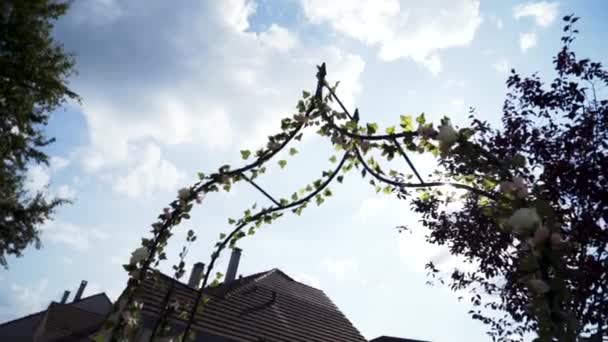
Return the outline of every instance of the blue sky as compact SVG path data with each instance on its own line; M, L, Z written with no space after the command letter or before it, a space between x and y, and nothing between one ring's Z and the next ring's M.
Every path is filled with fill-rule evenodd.
M65 47L76 54L78 74L71 79L71 85L83 98L82 104L71 103L54 113L46 131L58 141L48 148L52 167L33 167L28 187L34 191L48 185L47 192L73 198L75 204L61 207L54 220L43 227L43 250L27 249L23 258L9 258L10 270L0 272L0 322L44 308L52 300L59 300L64 289L75 291L81 279L89 280L88 294L105 291L114 298L125 285L126 275L121 267L162 208L176 196L177 190L195 180L197 171L209 172L226 163L239 164L239 149L259 146L269 134L278 131L280 118L291 114L302 90L314 87L315 64L327 62L329 81L342 81L338 91L349 106L358 106L363 120L392 125L401 114L425 113L434 120L448 114L456 124L465 125L468 107L472 106L488 121L498 125L508 69L551 76L550 60L560 45L561 16L573 12L582 17L576 49L579 54L606 63L606 48L602 38L608 30L603 14L608 8L604 0L544 2L449 0L408 1L404 0L343 1L302 0L146 1L91 0L75 2L70 13L59 21L55 34ZM458 259L445 257L445 249L424 243L425 232L404 201L376 193L353 174L334 190L334 198L321 207L313 206L300 217L289 215L240 244L244 250L239 272L244 275L277 267L293 277L325 291L366 338L389 335L438 341L487 341L484 327L467 316L469 305L444 288L427 286L423 264L435 259L445 271L463 264ZM235 217L252 203L266 200L243 183L229 194L211 195L194 211L192 220L177 229L169 251L174 261L189 229L194 229L199 237L187 256L188 263L207 262L217 235L227 229L227 217ZM290 193L317 177L327 167L332 148L309 133L285 171L273 166L261 183L277 195ZM423 173L432 172L433 160L420 157L415 161ZM414 228L413 234L398 234L394 227L405 223ZM217 268L225 270L227 254ZM168 261L161 269L169 271L172 263Z

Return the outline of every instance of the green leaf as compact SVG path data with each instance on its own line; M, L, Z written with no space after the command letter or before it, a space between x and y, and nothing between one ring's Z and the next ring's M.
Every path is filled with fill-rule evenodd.
M278 164L281 168L284 168L286 166L287 162L286 160L280 160L279 159Z
M332 163L336 163L337 159L335 155L332 155L329 159L330 162Z
M283 206L287 205L290 202L287 199L283 198L281 198L280 201L280 205Z
M411 116L401 115L400 118L400 125L403 130L408 132L413 130L412 120Z
M228 221L229 224L231 225L235 223L236 222L233 218L229 218Z
M247 150L242 150L240 151L242 159L244 160L248 159L251 154L251 151Z
M324 196L329 197L333 194L332 193L330 189L328 188L326 188L323 193Z
M315 199L316 199L316 203L319 207L325 200L324 199L321 195L317 195Z
M303 101L301 100L299 101L298 102L297 107L296 107L301 113L306 111L305 105Z
M205 174L201 172L199 172L197 173L199 180L203 180L205 178Z
M336 180L340 183L344 182L343 181L343 177L344 178L342 175L338 175L340 176L337 176Z
M426 121L425 119L425 115L426 114L422 113L420 115L416 117L416 122L420 124L420 125L424 125Z
M322 183L322 180L320 179L318 179L314 181L313 184L315 188L316 189L320 188Z
M376 123L367 123L367 133L369 134L373 134L377 132L378 126Z
M430 199L430 195L427 191L423 192L419 195L419 199L423 201L426 201Z
M395 126L391 126L386 128L386 133L389 134L395 134L395 130L396 130Z
M292 156L298 153L298 151L294 148L290 148L289 154Z
M385 194L390 194L392 193L391 189L392 190L390 186L389 187L388 185L384 187L383 192Z
M302 95L304 99L308 98L310 96L310 92L304 90L303 92L302 90Z

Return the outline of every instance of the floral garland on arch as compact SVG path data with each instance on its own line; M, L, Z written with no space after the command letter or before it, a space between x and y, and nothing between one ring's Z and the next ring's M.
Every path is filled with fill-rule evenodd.
M304 91L296 106L297 113L281 121L281 131L269 137L267 145L257 151L241 150L241 157L247 164L237 168L226 165L209 174L199 173L197 183L178 191L177 198L165 207L151 226L151 238L142 238L142 245L133 251L129 264L123 266L130 276L124 295L115 305L103 328L97 335L98 340L122 341L134 338L140 322L143 304L139 297L144 279L159 275L155 269L166 256L164 251L175 227L188 218L195 204L203 204L213 192L228 191L239 182L248 183L270 201L268 206L259 207L255 204L243 212L241 217L228 220L231 230L220 234L202 279L195 302L189 307L166 300L161 315L153 329L151 340L193 341L196 335L192 328L196 314L203 311L210 298L204 289L217 286L222 278L222 273L213 273L215 263L223 250L236 247L239 240L258 231L261 226L270 224L288 212L300 215L313 202L320 205L333 194L332 186L341 183L348 172L355 170L378 192L411 196L410 189L418 191L417 204L431 203L432 197L445 196L442 190L450 187L466 191L464 197L476 199L485 208L484 215L495 224L514 247L512 257L518 271L520 283L527 289L527 311L540 341L575 341L582 329L571 307L565 255L578 246L562 234L563 222L547 201L531 190L532 186L518 173L526 167L527 157L516 152L506 156L495 156L473 139L477 131L472 128L455 128L447 117L442 119L436 127L422 114L416 117L401 115L398 125L389 127L381 134L376 123L361 123L359 110L349 111L336 94L338 83L331 87L326 80L326 68L325 64L318 66L316 90L312 93ZM267 165L282 151L288 151L291 157L299 152L294 146L306 131L314 128L317 134L330 140L338 153L329 158L331 166L318 177L294 192L283 197L275 197L256 183L256 179L264 175ZM457 159L466 164L483 164L489 171L485 174L462 174L454 181L424 181L409 158L409 153L429 153L442 160ZM187 326L179 336L170 336L166 320L170 313L177 313ZM404 159L409 168L409 172L382 168L381 161L392 161L395 157ZM174 265L176 280L183 276L187 247L183 247L178 264ZM188 231L187 243L197 240L194 232ZM281 168L287 167L287 159L275 160ZM569 23L577 20L573 17L567 17Z

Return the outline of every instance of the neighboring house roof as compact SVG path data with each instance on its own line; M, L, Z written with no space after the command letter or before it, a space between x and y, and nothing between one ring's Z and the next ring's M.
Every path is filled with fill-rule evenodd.
M16 342L25 341L32 341L36 335L41 342L61 341L63 342L74 341L85 341L84 337L98 329L101 325L106 314L111 310L112 304L108 297L104 293L100 293L69 303L63 304L52 302L47 309L24 317L0 324L0 341L12 341Z
M401 338L386 336L381 336L379 337L378 337L369 341L370 342L424 342L426 341L419 340L415 340L411 339Z
M77 341L96 331L103 323L105 319L105 315L101 315L94 313L66 304L52 303L47 310L45 316L37 329L37 335L41 337L36 340L41 342L60 341L75 340Z
M211 298L202 311L196 314L194 327L197 334L197 341L212 342L363 342L367 341L326 295L320 290L296 281L278 269L267 271L240 278L204 292ZM73 342L90 341L90 336L100 328L112 305L108 297L102 293L65 304L52 302L47 309L0 325L0 341ZM181 312L189 312L198 294L197 290L161 273L156 273L157 277L149 277L144 281L141 299L144 303L142 326L138 336L145 340L150 334L165 303L179 302ZM176 335L182 332L185 326L183 319L177 319L178 312L169 317L170 327ZM423 342L413 340L382 336L369 342ZM166 297L171 288L171 297Z
M268 271L259 273L235 280L227 284L223 284L209 292L211 299L202 312L196 315L195 328L206 336L224 337L227 341L308 342L367 342L360 333L327 296L321 290L299 283L278 269ZM143 301L147 327L153 326L154 321L151 316L158 317L164 299L172 283L174 287L173 294L169 302L178 301L181 308L190 311L197 294L196 290L161 274L156 280L150 278L144 282Z

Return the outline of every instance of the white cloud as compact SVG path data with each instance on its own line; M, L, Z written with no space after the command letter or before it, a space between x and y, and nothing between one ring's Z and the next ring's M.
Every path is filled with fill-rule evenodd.
M514 18L518 19L524 17L534 17L535 22L537 26L544 27L548 27L554 22L557 17L559 4L556 2L539 1L541 2L531 2L524 4L520 4L514 7L513 12Z
M472 41L476 31L482 21L479 9L479 1L471 0L443 1L414 1L378 0L356 1L345 0L335 1L313 0L301 0L305 14L311 22L328 24L336 31L369 45L379 45L379 59L386 61L390 61L406 57L424 65L434 73L440 72L441 64L437 52L442 49L469 45Z
M360 205L359 209L355 215L354 218L357 223L363 224L367 223L372 219L376 217L380 213L385 212L386 208L390 205L390 201L395 199L389 199L385 197L371 197L363 200Z
M472 270L473 268L470 263L465 263L462 257L452 255L447 247L428 243L425 237L430 233L429 230L421 226L416 225L409 231L405 231L400 234L397 240L400 259L412 270L421 273L425 272L424 266L430 261L434 262L437 267L442 271L448 272L456 268L463 270Z
M536 33L532 32L527 32L529 33L524 33L520 35L520 47L522 51L523 52L524 52L533 47L536 46L537 42L537 38Z
M133 153L139 156L139 159L126 175L118 177L115 186L115 190L130 197L147 196L158 190L165 191L174 191L186 178L184 173L179 171L173 164L166 160L162 159L160 148L153 144L147 144L141 153Z
M64 263L66 265L73 265L74 262L72 258L65 256L64 255L61 259L62 263Z
M58 156L51 156L49 159L49 165L39 164L34 164L29 167L26 174L26 179L24 183L24 186L27 191L31 193L41 192L46 193L52 175L60 171L69 165L69 160Z
M91 11L90 7L76 4L62 25L66 26L60 39L79 56L79 76L74 79L74 85L87 100L81 108L87 122L90 144L82 149L79 156L86 170L101 175L110 170L122 181L120 188L124 193L129 188L126 184L132 170L125 172L130 160L141 159L135 153L146 153L139 146L150 143L163 147L195 147L210 152L222 152L230 147L253 143L258 144L281 125L279 119L291 113L303 89L312 89L315 84L316 63L327 62L330 80L341 80L340 95L351 105L359 89L359 78L364 66L362 59L330 45L320 46L303 44L286 28L274 24L263 32L245 32L249 27L249 18L255 11L254 1L237 0L197 3L193 6L178 6L158 0L151 6L141 0L121 4L122 16L102 29L85 21L70 20L69 16ZM90 34L98 36L95 48L90 47ZM140 15L142 5L147 7L146 15ZM162 29L158 24L158 17L163 19ZM137 30L130 29L136 24Z
M359 269L359 263L355 258L351 257L345 258L325 258L322 262L321 266L326 272L337 280L342 281L348 278L353 278L353 273L357 273Z
M53 172L56 172L61 170L68 166L71 162L69 160L62 157L56 156L52 156L49 161L50 167Z
M446 88L464 88L467 84L468 83L464 80L459 80L449 79L443 83L443 86Z
M40 191L44 191L48 185L50 181L50 173L48 167L41 164L37 164L30 167L27 172L26 181L24 182L24 186L27 191L31 193L35 193Z
M492 66L495 70L501 74L506 74L509 72L510 66L509 61L505 58L500 58L492 64Z
M494 24L497 29L501 31L504 26L504 23L502 19L499 17L494 15L490 15L492 16L489 16L489 21L493 24Z
M238 31L245 31L249 26L248 17L256 12L256 5L254 1L250 0L227 0L219 2L219 15L224 19L224 23Z
M259 39L261 43L277 50L284 53L288 51L294 47L297 43L297 39L286 29L276 24L272 24L268 30L263 32L259 34Z
M318 278L312 275L304 273L297 273L293 275L294 280L313 287L319 289L321 288L320 282Z
M46 221L41 228L41 239L43 243L48 241L54 244L59 244L64 245L81 252L89 250L94 243L100 241L108 240L111 236L104 230L93 227L84 227L67 222L61 221Z
M354 219L359 226L373 220L375 225L396 226L406 222L409 230L403 232L398 235L396 245L398 254L403 263L410 269L416 272L425 273L424 266L430 261L434 262L443 270L450 270L456 267L467 270L471 269L469 264L463 262L463 258L451 255L447 247L428 243L425 238L430 232L418 222L418 216L408 211L403 210L403 204L391 197L378 195L366 199L362 202ZM421 160L421 162L413 161L421 170L432 169L432 167L421 167L429 164L427 160ZM460 209L461 203L452 203L447 209L451 211ZM456 194L463 194L459 189ZM455 191L451 187L449 191ZM443 191L449 190L446 187Z
M66 199L71 200L75 198L76 196L76 192L71 186L64 184L59 186L55 192L55 196L62 199Z
M455 112L464 112L465 108L465 103L463 99L457 98L456 99L452 99L450 102L451 106Z
M13 314L16 314L17 316L29 314L42 310L51 302L43 297L48 287L48 280L44 278L31 287L23 286L13 283L11 286L12 301L14 306Z

